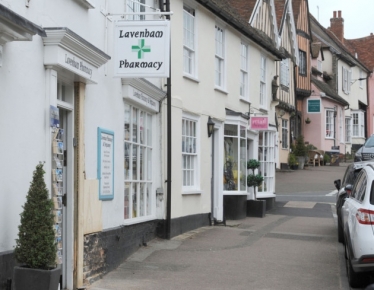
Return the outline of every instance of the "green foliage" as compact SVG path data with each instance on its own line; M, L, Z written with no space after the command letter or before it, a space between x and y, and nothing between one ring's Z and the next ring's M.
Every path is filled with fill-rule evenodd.
M248 159L247 165L247 169L251 169L254 170L258 168L259 168L260 164L260 162L258 160L254 159L250 159L249 161Z
M251 187L254 186L252 187L258 186L263 182L264 178L260 174L254 175L251 174L247 176L247 185Z
M288 162L289 166L293 166L297 164L297 160L295 155L292 153L290 153L288 157Z
M296 140L295 150L292 152L296 155L294 156L306 156L307 152L306 145L305 147L304 141L304 137L301 135L300 134Z
M325 164L327 163L331 163L330 162L331 159L329 155L325 153L323 157L323 160Z
M309 144L307 145L306 146L307 152L311 150L314 150L319 149L312 144Z
M55 263L56 252L55 235L53 227L54 223L53 207L53 203L49 196L47 187L44 181L44 175L43 164L38 164L33 174L33 178L26 198L26 202L23 208L23 212L20 214L21 220L19 227L18 239L16 239L15 257L21 263L25 264L31 268L47 269L48 268Z

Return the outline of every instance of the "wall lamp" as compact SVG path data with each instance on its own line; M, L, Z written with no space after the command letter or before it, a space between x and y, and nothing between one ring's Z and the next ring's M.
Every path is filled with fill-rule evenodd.
M278 118L282 118L285 114L285 111L284 110L280 110L278 113Z
M213 132L215 123L212 120L210 116L209 115L207 126L208 133L208 137L212 137L211 136Z

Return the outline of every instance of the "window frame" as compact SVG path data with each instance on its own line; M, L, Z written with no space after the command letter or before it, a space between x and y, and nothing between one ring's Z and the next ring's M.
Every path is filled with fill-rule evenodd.
M282 149L288 149L288 136L289 132L288 127L288 120L286 119L281 119L282 121Z
M263 55L261 55L260 77L260 107L266 107L267 102L266 87L266 57Z
M346 68L343 65L342 70L342 89L345 94L349 94L351 90L351 78L352 72L351 70Z
M126 12L134 12L132 13L141 12L145 12L145 4L146 0L126 0ZM145 15L127 15L127 20L145 20Z
M197 51L196 53L197 46L196 42L197 40L197 34L196 36L197 31L196 24L196 9L184 3L183 6L183 72L185 75L197 78ZM192 21L192 31L190 31L190 41L192 41L192 46L186 43L187 39L186 31L189 29L186 26L186 17L191 17ZM189 69L186 68L186 53L188 54L189 62Z
M249 45L241 41L240 50L240 98L249 101L249 86L248 88L249 81L248 66L249 68L248 61L248 55L249 57L248 50Z
M149 112L129 103L125 103L124 112L124 137L123 141L124 151L124 163L125 167L124 176L124 224L130 224L137 223L155 218L155 200L152 193L153 191L153 153L154 151L152 131L152 125L154 116ZM134 217L134 194L136 197L136 209ZM136 173L134 177L134 163L136 166ZM129 156L128 161L126 164L126 156ZM136 154L136 159L134 160L134 154ZM136 119L133 113L136 112ZM141 203L143 195L143 205ZM136 136L133 135L136 131ZM141 213L143 209L143 215Z
M284 59L283 58L281 62L280 63L280 84L284 86L285 87L289 88L290 84L290 71L289 67L290 59L288 58Z
M215 79L215 87L221 89L225 89L225 30L222 25L216 24L215 25ZM217 39L217 37L220 35L218 33L222 36Z
M352 143L352 118L350 117L345 117L345 143Z
M200 173L200 166L201 168L200 161L200 118L191 114L183 112L181 123L181 179L182 193L183 195L190 194L201 194ZM184 170L190 169L192 168L184 168L184 156L195 156L193 158L193 179L195 183L192 185L184 185ZM183 142L184 138L195 138L195 152L184 152L184 146ZM195 125L195 133L194 131L195 136L188 136L184 134L183 126L184 122L193 122Z
M306 76L307 74L307 61L306 52L302 50L299 49L299 69L298 71L300 76Z
M326 128L325 134L325 138L328 139L334 139L335 135L335 126L334 121L335 123L334 113L334 109L325 109L325 130Z
M352 117L352 137L355 138L363 138L365 133L364 122L364 112L359 110L355 111L352 111L351 115ZM356 117L355 117L357 114L357 124L355 124ZM358 134L355 134L356 133Z

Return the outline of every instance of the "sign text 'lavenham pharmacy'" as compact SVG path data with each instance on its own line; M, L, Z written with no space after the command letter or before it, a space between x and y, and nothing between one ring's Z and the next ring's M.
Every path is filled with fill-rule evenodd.
M170 40L170 25L169 21L119 21L115 27L115 33L114 76L124 78L155 77L169 77Z

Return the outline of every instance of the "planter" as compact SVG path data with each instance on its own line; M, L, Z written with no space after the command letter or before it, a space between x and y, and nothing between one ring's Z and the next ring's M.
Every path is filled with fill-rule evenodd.
M291 165L290 168L292 170L298 170L298 165Z
M266 201L264 200L247 200L247 217L265 217L266 209Z
M224 195L224 216L226 220L235 220L244 219L246 216L246 212L247 208L246 206L247 196L245 195Z
M296 157L298 161L298 168L300 169L304 169L305 160L305 156L296 156Z
M16 266L13 270L13 290L57 290L59 285L61 270L60 268L55 268L50 270L34 269L23 267Z

